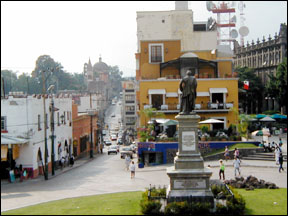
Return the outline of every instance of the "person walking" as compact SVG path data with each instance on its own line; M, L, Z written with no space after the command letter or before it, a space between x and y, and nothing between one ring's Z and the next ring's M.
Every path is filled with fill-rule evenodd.
M240 159L239 156L239 150L236 148L235 147L234 154L234 158L235 156Z
M72 154L70 158L70 164L72 168L74 164L74 156Z
M101 142L100 147L101 154L103 154L103 142L102 144Z
M233 163L234 167L234 170L235 178L237 174L236 174L238 170L239 177L241 175L240 170L240 163L241 163L240 159L235 156L234 159Z
M62 156L61 161L61 169L62 171L65 164L65 160L64 156Z
M224 156L226 160L226 163L228 159L230 159L228 146L225 146Z
M125 158L125 162L127 172L129 170L129 166L131 161L130 155L129 157L126 153Z
M280 164L279 169L279 173L281 173L281 170L284 171L283 164L283 157L282 150L281 146L282 148L282 144L283 143L279 144L279 152L280 150L279 159L279 166Z
M136 168L134 162L133 160L130 166L131 175L131 179L134 178L135 178L135 170Z
M274 153L275 157L276 165L279 165L279 159L280 153L280 149L278 145L276 145Z
M219 177L221 181L221 173L223 177L223 180L225 180L225 175L224 170L225 172L225 166L222 160L220 160L220 164Z

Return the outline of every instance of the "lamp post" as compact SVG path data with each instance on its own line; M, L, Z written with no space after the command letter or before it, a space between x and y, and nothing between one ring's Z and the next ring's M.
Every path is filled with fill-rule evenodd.
M52 175L55 175L55 155L54 150L55 152L54 147L54 137L55 139L54 133L55 129L54 131L54 105L53 94L51 94L52 98L51 97L50 110L50 119L51 135L51 161L52 171ZM54 85L51 85L47 90L48 92L54 88Z
M45 180L48 180L48 157L47 140L47 126L46 111L45 96L46 98L45 94L46 92L45 79L44 72L46 71L42 71L42 77L43 87L42 91L43 95L43 99L44 115L44 140L45 146L44 157L45 163L44 176Z

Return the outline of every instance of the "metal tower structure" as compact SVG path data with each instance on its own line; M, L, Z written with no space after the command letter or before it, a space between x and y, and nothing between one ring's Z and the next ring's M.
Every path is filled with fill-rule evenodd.
M244 21L245 21L244 12L243 13L245 6L245 5L243 1L240 1L239 5L238 6L240 13L240 26L239 30L240 38L240 45L243 46L244 46L244 37L248 35L249 34L249 30L248 27L245 26Z
M218 5L214 4L211 0L206 2L207 10L209 11L213 11L211 12L217 14L217 22L216 20L217 26L217 43L218 45L223 44L228 45L228 43L231 47L231 42L235 40L238 36L238 32L234 29L232 30L231 28L236 26L236 15L232 14L235 13L235 2L230 3L228 2L224 2L218 3Z

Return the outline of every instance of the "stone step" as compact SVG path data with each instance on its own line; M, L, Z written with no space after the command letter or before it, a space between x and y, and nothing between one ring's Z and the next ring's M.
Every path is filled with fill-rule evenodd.
M274 157L272 158L273 157L269 158L263 157L249 156L245 156L247 157L243 157L242 159L247 160L256 160L271 161L275 161L275 158ZM287 161L287 158L284 158L283 161Z

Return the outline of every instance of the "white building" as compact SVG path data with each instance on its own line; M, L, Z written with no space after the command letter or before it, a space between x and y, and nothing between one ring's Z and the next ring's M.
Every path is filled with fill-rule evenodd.
M16 97L10 96L7 98L1 100L1 167L2 165L2 160L7 161L7 154L8 148L12 148L13 156L18 167L21 164L28 170L29 176L35 178L42 173L41 161L38 154L41 153L42 162L45 163L45 159L44 155L45 151L44 126L44 116L43 97L39 96ZM54 98L54 106L56 109L54 113L54 124L55 128L54 133L55 137L54 141L55 163L63 156L65 157L73 154L72 141L72 97L63 97ZM48 162L49 172L51 172L51 151L52 147L51 136L51 117L49 109L51 98L46 98L45 100L47 125L47 136ZM4 140L2 143L2 137L11 138L23 138L27 140L27 142L22 141L17 145L7 145ZM2 155L2 149L4 152Z
M125 129L133 128L135 131L137 128L137 111L136 92L137 88L136 81L135 81L129 80L131 81L123 81L122 84L123 91L122 106L122 117L123 125Z

